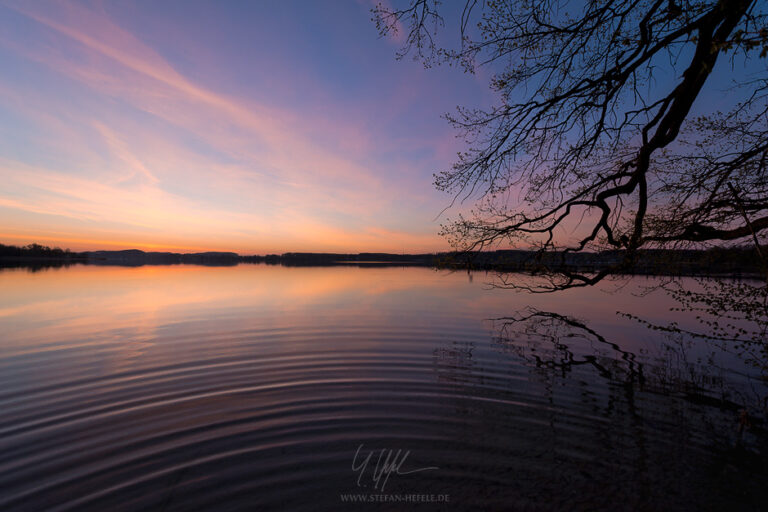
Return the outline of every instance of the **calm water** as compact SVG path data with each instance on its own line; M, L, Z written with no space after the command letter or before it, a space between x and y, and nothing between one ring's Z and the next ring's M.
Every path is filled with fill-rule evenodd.
M508 509L512 510L759 509L765 504L765 434L758 419L740 430L741 408L757 419L767 387L739 357L705 343L666 337L616 315L619 310L662 322L670 318L665 294L636 295L654 280L645 278L557 295L534 296L486 288L484 275L448 274L422 268L289 268L248 265L224 268L185 266L128 268L83 266L35 272L15 269L0 272L0 510L407 510ZM528 306L575 317L587 324L588 330L553 316L537 316L518 322L491 319L518 314ZM431 495L432 503L346 503L352 494L392 500ZM373 472L382 452L399 470Z

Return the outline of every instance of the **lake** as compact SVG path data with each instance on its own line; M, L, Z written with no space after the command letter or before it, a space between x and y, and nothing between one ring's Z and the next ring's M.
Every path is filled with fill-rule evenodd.
M37 271L0 270L0 511L269 510L452 510L477 509L540 510L677 510L758 509L766 503L766 435L760 415L768 389L757 370L736 353L705 341L668 335L617 314L624 311L658 323L694 320L668 310L675 305L664 292L642 293L660 278L636 277L552 295L535 295L489 288L490 275L411 267L289 267L257 265L214 267L185 265L136 267L78 266Z

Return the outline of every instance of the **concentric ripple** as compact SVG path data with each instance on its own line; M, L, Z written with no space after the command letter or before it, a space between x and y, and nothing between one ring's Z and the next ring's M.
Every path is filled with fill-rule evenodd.
M75 267L31 274L18 270L0 272L0 455L0 511L126 510L339 510L371 507L348 502L350 495L384 495L388 501L367 505L392 510L429 507L433 509L683 509L737 502L747 508L758 503L760 484L733 462L736 442L762 447L759 437L737 436L738 399L756 385L737 360L723 356L725 367L702 366L694 349L691 361L669 360L663 339L613 318L617 303L636 308L630 291L620 299L589 291L541 304L573 311L607 333L602 340L583 332L556 333L552 323L511 326L498 319L530 304L530 297L485 289L481 278L417 268L286 268L249 265L225 268L187 267ZM399 455L400 470L377 480L373 470L380 454ZM393 502L404 497L428 495L443 501L430 503ZM359 468L368 453L371 465Z

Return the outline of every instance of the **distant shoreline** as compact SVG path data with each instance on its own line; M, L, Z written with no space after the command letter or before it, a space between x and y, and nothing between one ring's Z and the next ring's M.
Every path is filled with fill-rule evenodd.
M121 266L170 265L188 264L210 266L229 266L252 263L287 266L363 266L367 267L400 266L413 266L451 269L514 272L538 272L545 268L553 271L596 272L620 262L623 256L622 251L608 251L596 253L541 253L523 250L507 250L461 253L452 252L419 254L361 253L354 254L334 253L292 253L244 256L233 252L208 252L187 254L167 252L147 252L138 250L73 252L34 244L23 247L0 245L0 267L46 268L67 266L76 264ZM643 250L638 253L637 262L628 274L655 275L748 276L761 274L760 262L753 248L715 248L706 250Z

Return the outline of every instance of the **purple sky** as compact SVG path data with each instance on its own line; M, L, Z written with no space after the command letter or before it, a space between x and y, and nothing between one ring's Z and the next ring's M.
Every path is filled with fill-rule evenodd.
M487 68L473 75L445 66L428 69L408 58L396 62L397 38L380 39L371 17L375 0L247 1L144 0L131 2L0 0L0 243L57 245L75 250L135 248L184 251L223 250L261 254L293 251L344 252L372 251L423 252L450 248L437 234L446 217L436 218L453 198L434 190L432 174L449 168L463 146L452 129L440 116L458 106L487 107L494 103ZM694 115L730 108L745 92L732 84L765 69L765 59L721 59L702 96L694 103ZM662 62L654 75L653 87L670 88L682 71ZM578 226L568 226L558 237L572 238ZM457 36L448 24L444 34Z
M411 60L395 61L397 41L379 38L371 17L372 2L244 2L148 1L134 2L36 2L24 0L0 3L0 217L0 242L18 244L37 242L76 249L133 247L185 251L206 249L258 253L297 251L428 251L448 248L437 235L440 219L434 219L451 199L432 187L432 173L448 168L461 146L441 114L461 105L487 105L493 101L485 77L468 75L455 68L425 69Z

